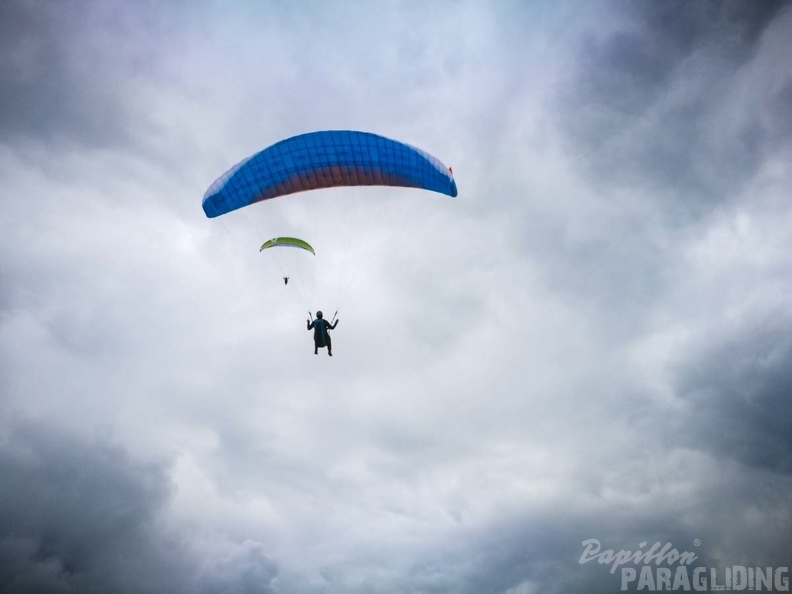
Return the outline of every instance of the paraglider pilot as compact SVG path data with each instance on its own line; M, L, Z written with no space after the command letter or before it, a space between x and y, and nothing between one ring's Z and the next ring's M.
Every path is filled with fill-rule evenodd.
M307 330L314 329L315 354L318 354L318 349L326 346L328 350L328 355L332 357L332 351L331 338L328 331L334 329L337 325L339 320L337 320L331 326L327 321L323 319L323 313L317 310L316 314L317 318L312 322L308 319L307 324Z
M288 284L289 278L290 277L286 276L284 278L283 276L284 284L286 285Z

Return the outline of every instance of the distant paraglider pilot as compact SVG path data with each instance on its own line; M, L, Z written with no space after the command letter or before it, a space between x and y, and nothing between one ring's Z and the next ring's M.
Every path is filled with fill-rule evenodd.
M289 278L290 277L286 276L284 278L283 276L284 284L286 285L288 284Z
M337 325L339 320L335 319L335 323L331 325L323 319L323 314L320 310L316 312L317 319L312 321L308 320L307 323L307 329L309 330L313 329L314 331L315 354L318 354L318 349L326 346L328 350L328 355L332 357L332 347L330 335L328 331L334 329Z

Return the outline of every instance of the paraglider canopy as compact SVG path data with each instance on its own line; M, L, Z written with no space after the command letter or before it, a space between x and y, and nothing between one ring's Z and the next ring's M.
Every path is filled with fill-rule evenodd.
M450 169L432 155L412 146L371 133L351 131L321 131L296 136L279 142L240 162L215 181L206 192L203 199L203 208L207 217L216 217L257 202L302 191L339 186L368 186L377 185L411 187L437 192L453 197L457 196L457 188Z
M312 246L303 240L291 237L279 237L268 240L262 245L259 252L275 247L291 247L305 250L315 255L315 252Z

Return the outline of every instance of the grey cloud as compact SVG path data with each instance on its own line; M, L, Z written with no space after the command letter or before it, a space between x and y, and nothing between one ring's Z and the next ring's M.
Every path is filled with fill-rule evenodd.
M778 88L775 92L771 94L768 100L767 124L768 132L771 141L782 148L786 148L792 141L792 75L788 80Z
M655 543L669 544L680 552L691 552L697 557L689 567L723 568L734 565L782 567L789 562L785 555L791 543L785 491L789 486L789 480L779 480L749 472L742 475L715 471L707 478L697 477L695 490L686 496L672 488L667 491L671 498L656 497L637 506L625 499L621 503L602 500L584 513L574 502L544 511L540 517L531 518L515 514L505 515L501 524L489 525L473 538L466 540L470 547L461 557L472 561L462 581L471 586L469 592L485 591L506 592L522 583L533 584L536 591L609 593L620 590L620 569L611 575L609 564L602 565L595 560L580 564L584 540L597 539L602 549L638 551L645 542L645 551ZM669 484L674 478L664 475L652 476L650 471L644 479ZM649 467L653 461L649 456L637 458ZM627 456L614 461L614 465L626 464ZM659 565L675 569L673 564L663 563ZM627 564L640 569L641 565Z
M778 62L777 56L790 51L788 31L792 16L787 4L641 2L629 4L590 28L573 55L570 74L563 74L548 106L568 168L557 172L578 183L548 185L550 191L526 176L523 187L497 194L525 196L514 217L513 245L542 270L544 279L565 301L589 314L586 319L617 340L640 333L677 278L685 244L699 232L717 206L737 203L769 160L783 160L792 141L788 121L792 71Z
M429 14L396 2L385 12L353 4L310 11L293 4L191 4L168 21L172 3L13 3L1 7L0 77L17 85L0 99L3 187L33 200L5 200L9 222L2 244L2 409L35 412L36 424L18 423L0 436L0 591L87 592L471 592L614 592L620 584L602 565L578 563L584 538L597 538L609 549L634 548L640 541L667 541L682 549L700 537L702 562L777 561L789 548L789 409L784 400L792 382L782 363L792 354L783 317L706 336L659 372L660 363L633 366L633 346L653 341L661 323L694 331L678 301L690 293L705 302L712 287L691 277L683 261L702 220L690 218L722 200L739 200L738 186L790 138L790 88L779 27L791 13L779 3L613 3L610 13L556 14L560 42L551 43L541 16L517 1L494 16L477 5L436 5ZM338 331L337 357L314 358L299 308L255 251L264 229L295 225L309 214L259 210L250 222L252 244L229 246L219 227L200 213L200 194L222 168L282 134L328 124L371 126L431 149L457 170L461 197L433 220L426 249L397 248L363 275ZM158 159L140 159L124 143L150 120L162 123ZM86 436L109 425L123 447L52 430L52 422ZM676 409L654 399L667 370L682 405ZM29 141L54 137L77 145L65 156ZM172 60L174 79L156 81L162 56ZM136 463L128 453L178 459L177 463ZM340 215L333 242L355 229ZM545 47L545 60L527 53ZM592 34L578 45L581 27Z
M232 556L218 560L204 576L203 592L207 594L222 594L230 592L242 594L269 594L275 591L272 584L278 573L278 566L264 552L261 545L247 540Z
M30 139L45 142L64 141L87 147L104 147L129 141L146 123L146 116L136 104L142 78L151 74L157 50L153 41L164 33L156 3L148 2L136 4L134 12L126 3L83 0L29 2L22 0L11 0L0 5L0 83L4 91L0 95L0 143Z
M277 573L277 565L254 543L248 542L221 556L207 556L185 546L184 535L167 531L160 523L173 491L165 465L135 463L117 447L106 443L75 438L52 427L16 420L0 435L0 547L0 590L17 594L32 592L72 593L105 592L243 592L247 594L271 592L270 583Z
M641 542L670 544L681 551L693 549L691 530L675 518L673 509L664 509L651 515L627 506L621 508L604 505L595 513L583 513L573 505L564 505L560 503L533 516L517 512L503 513L502 517L475 530L463 531L434 551L427 551L409 569L410 578L404 580L404 590L471 593L482 592L580 592L607 593L620 590L620 572L611 575L609 565L601 565L597 561L579 562L584 550L583 541L597 539L602 550L638 550ZM700 554L695 565L704 564L709 560Z
M724 457L737 460L746 465L786 474L792 474L792 435L789 430L792 419L792 367L788 364L792 357L792 322L781 314L762 318L730 333L724 330L713 334L716 341L702 345L699 352L688 353L687 360L679 364L677 392L692 408L691 415L701 420L694 435L695 443Z
M783 133L769 115L780 111L772 106L785 103L783 90L776 94L772 78L742 78L746 64L762 61L761 51L778 52L762 46L762 37L774 23L788 22L789 8L784 2L753 3L741 2L713 3L643 2L631 4L626 13L627 21L608 34L600 36L591 35L581 49L574 82L559 94L557 117L569 138L568 148L591 175L614 188L625 184L652 189L667 202L667 214L682 218L707 212L713 205L730 199L758 168L765 153L776 145L768 140ZM725 107L739 101L740 118L736 119ZM741 99L739 87L748 88L749 99ZM777 99L764 97L765 89Z
M562 223L546 225L535 233L526 233L521 239L522 247L528 254L541 255L541 264L545 280L572 307L586 315L587 323L596 324L608 339L622 340L643 331L648 320L645 316L665 294L673 272L676 249L672 242L660 236L653 222L641 215L616 215L606 236L571 238ZM579 216L572 213L570 218Z
M85 443L62 434L55 430L18 422L3 436L0 463L3 480L0 490L0 532L3 536L0 584L4 591L27 592L157 591L155 585L167 584L167 573L157 576L137 569L164 572L168 562L157 561L158 557L178 562L178 554L157 549L173 544L158 540L155 527L158 513L169 494L170 487L163 467L134 465L116 448L101 444Z

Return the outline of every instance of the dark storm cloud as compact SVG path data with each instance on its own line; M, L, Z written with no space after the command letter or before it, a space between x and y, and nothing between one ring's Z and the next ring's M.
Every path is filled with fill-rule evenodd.
M784 144L792 140L792 76L790 80L786 81L780 89L772 95L768 103L768 120L772 122L771 135L771 139L778 144Z
M526 215L520 219L518 244L533 257L539 256L548 282L581 308L608 335L620 337L638 332L652 319L645 314L664 299L675 277L684 245L717 205L736 203L768 161L781 159L792 144L791 116L792 70L778 61L792 46L784 29L792 25L792 11L787 3L713 2L641 2L613 5L619 9L589 28L572 57L573 68L562 78L550 111L561 137L570 179L580 178L581 184L550 188L565 202L549 215L526 202Z
M21 139L52 140L63 139L86 146L106 146L126 139L146 122L135 106L140 81L151 72L156 53L153 41L164 33L153 2L135 3L134 8L126 3L89 0L42 1L10 0L0 4L0 142L7 143Z
M746 465L789 475L792 471L792 397L792 322L782 316L774 316L769 319L762 319L732 333L715 333L716 342L703 346L699 353L689 353L686 360L678 367L678 394L692 406L691 417L703 420L693 434L697 445L724 457L736 460Z
M83 441L41 425L18 422L0 436L0 591L21 594L32 592L72 593L99 592L240 592L263 594L271 591L271 583L277 573L277 566L256 543L248 541L232 552L215 558L203 559L183 545L184 537L169 533L159 525L172 492L167 466L133 463L119 448L103 443Z
M786 87L771 79L745 82L754 97L735 107L740 114L737 119L723 106L739 99L732 95L743 67L758 56L763 35L774 22L789 15L788 2L646 2L625 4L624 23L608 34L590 34L580 49L575 82L559 95L558 116L570 139L569 149L593 174L618 186L625 184L655 188L669 199L668 210L695 213L727 198L757 169L767 151L777 147L780 133L784 135L789 116L781 106L789 103L789 72ZM776 116L780 117L782 126L776 126Z
M153 576L136 576L136 563L148 565L155 561L157 553L148 547L157 544L153 529L159 509L169 496L169 484L163 468L155 466L135 466L120 451L106 445L85 443L54 432L22 423L4 435L0 452L0 473L3 477L0 493L0 532L3 536L0 587L5 591L23 592L34 591L70 592L98 590L130 591L132 582L150 580Z

